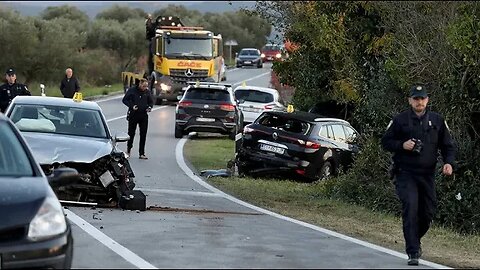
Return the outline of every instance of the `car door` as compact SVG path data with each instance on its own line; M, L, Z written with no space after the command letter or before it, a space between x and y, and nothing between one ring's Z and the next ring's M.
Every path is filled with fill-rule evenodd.
M355 156L359 152L358 139L358 133L352 128L346 125L343 125L346 137L346 142L348 146L347 157L347 167L350 167L351 163L352 163Z
M344 129L342 124L332 124L331 126L333 131L334 139L337 145L337 146L334 150L337 156L338 161L340 165L345 166L348 164L349 160L348 145L346 142L346 138Z

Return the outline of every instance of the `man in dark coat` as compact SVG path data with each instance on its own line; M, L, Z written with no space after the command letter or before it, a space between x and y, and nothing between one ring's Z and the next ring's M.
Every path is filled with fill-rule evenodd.
M65 98L73 98L73 97L76 92L80 92L80 88L79 83L77 78L73 76L73 71L71 68L67 68L66 71L66 75L62 80L60 86L60 88L61 92Z
M26 85L17 83L16 78L16 71L12 68L8 68L5 74L6 78L6 83L0 86L0 112L4 113L11 101L17 96L22 95L26 95L30 96L31 94L28 89Z

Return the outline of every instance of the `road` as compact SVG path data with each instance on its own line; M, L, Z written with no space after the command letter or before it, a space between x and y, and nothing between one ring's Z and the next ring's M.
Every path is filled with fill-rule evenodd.
M178 209L177 211L124 211L120 209L94 209L87 207L67 207L67 216L72 224L74 237L74 268L406 268L406 258L403 254L276 214L240 201L210 186L192 172L183 158L182 151L186 139L174 139L174 119L175 107L171 105L156 106L150 115L146 150L149 160L138 160L138 131L130 159L131 165L136 175L137 188L144 191L147 196L147 204ZM264 65L264 69L233 69L228 71L227 82L238 86L244 82L248 85L269 87L270 65ZM126 109L119 96L97 101L103 110L112 131L126 131L127 125L125 118ZM430 262L421 261L421 267L443 267ZM181 209L195 209L199 211L186 212ZM125 150L127 144L123 143L120 148Z

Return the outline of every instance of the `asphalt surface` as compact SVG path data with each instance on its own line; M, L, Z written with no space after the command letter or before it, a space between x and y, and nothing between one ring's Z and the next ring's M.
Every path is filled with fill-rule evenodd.
M182 148L186 139L174 139L174 105L162 105L154 108L150 115L146 151L149 160L138 160L138 130L135 140L130 161L136 177L137 188L143 190L147 197L147 206L169 207L171 211L124 211L120 209L93 209L89 207L68 207L66 213L73 227L74 241L73 268L406 268L406 255L380 247L276 214L244 203L211 187L190 171L182 156ZM248 68L228 70L227 81L235 86L242 84L269 87L270 65L264 65L263 69ZM127 131L127 123L124 117L127 109L121 102L122 95L98 101L103 110L112 131ZM423 260L421 267L443 267ZM119 148L126 150L126 143L122 143Z

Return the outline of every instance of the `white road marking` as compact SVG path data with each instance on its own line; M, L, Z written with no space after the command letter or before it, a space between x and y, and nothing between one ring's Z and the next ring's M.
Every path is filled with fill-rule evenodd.
M140 269L159 269L154 266L143 259L131 251L109 237L97 229L92 225L68 209L64 209L68 219L74 223L83 230L104 245L133 265Z
M275 213L271 211L261 208L240 200L232 196L227 194L205 182L202 178L194 174L192 170L187 166L183 156L183 148L188 138L183 138L177 143L176 150L176 160L180 168L193 180L199 184L215 193L216 193L233 202L265 214L287 221L327 234L332 236L358 244L382 252L404 259L408 259L407 255L402 253L354 238L314 225ZM446 266L423 260L419 260L420 264L439 269L453 269L447 266Z
M113 121L120 119L122 119L126 117L126 113L125 115L117 117L112 118L107 120L107 123ZM163 106L157 107L152 109L152 113L154 111L168 107L170 106L165 105Z
M103 98L96 100L92 100L97 103L109 101L111 100L123 98L124 94L119 94L109 97Z
M233 84L232 85L233 88L234 86L242 84L244 82L250 81L256 79L257 79L271 73L270 71L268 72L266 72L251 78L247 79L248 80L243 80Z
M215 193L208 192L190 191L171 190L165 189L146 188L138 187L137 189L142 191L145 192L150 192L161 193L179 195L197 196L206 197L222 197L222 195Z

